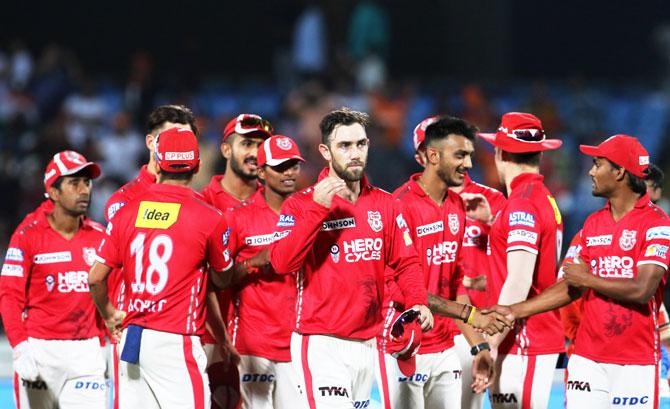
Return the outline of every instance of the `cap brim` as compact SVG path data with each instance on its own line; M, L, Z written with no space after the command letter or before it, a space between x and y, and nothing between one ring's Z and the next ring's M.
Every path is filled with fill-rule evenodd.
M592 156L596 157L597 156L602 157L603 153L601 152L597 146L585 145L579 145L579 150L584 154L588 156Z
M270 166L277 166L287 161L292 160L298 160L302 162L306 162L305 161L301 156L297 155L293 155L293 156L287 158L267 160L263 165L258 165L261 166L267 165Z
M494 133L478 133L478 136L489 143L495 146L496 134Z
M404 359L397 358L396 360L400 371L402 374L408 377L412 376L416 371L416 360L415 356L411 356L410 358Z
M494 146L511 153L521 153L538 152L557 149L561 147L564 141L557 139L549 139L539 142L524 142L510 138L502 138L498 139L496 133L478 133L480 137Z
M98 164L92 162L88 162L80 166L72 169L71 169L66 172L62 173L61 176L69 176L77 173L87 168L90 168L90 175L91 179L95 179L101 175L101 169Z

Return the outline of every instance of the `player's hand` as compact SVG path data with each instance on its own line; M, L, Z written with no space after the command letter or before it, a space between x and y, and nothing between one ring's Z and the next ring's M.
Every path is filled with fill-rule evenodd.
M470 325L478 331L491 335L502 332L507 328L511 328L515 321L493 310L476 310L471 321Z
M329 175L314 186L313 200L318 203L327 208L331 207L332 200L334 195L347 190L347 186L343 180Z
M262 268L271 262L270 261L269 248L265 248L255 255L248 259L248 263L249 267L255 269L256 273Z
M589 266L583 263L567 263L563 268L563 277L567 282L571 286L579 288L589 288L590 282L593 277L589 269Z
M511 306L508 306L496 304L496 305L491 306L480 310L481 313L485 315L493 313L496 313L504 317L504 318L509 324L510 329L516 318L512 309Z
M13 364L15 372L17 373L19 378L29 381L36 381L39 376L39 371L34 356L34 350L28 341L23 341L17 345L13 350Z
M422 331L426 332L433 328L434 324L434 318L430 310L427 306L417 304L411 308L420 311L419 322L420 322Z
M471 387L475 393L482 393L484 390L492 385L495 378L495 361L488 350L482 350L473 358L472 372L473 380Z
M237 366L241 360L241 356L234 346L226 336L225 340L221 345L219 343L222 360L227 370L232 366Z
M105 319L105 323L113 340L120 344L122 332L122 328L121 326L126 314L125 312L117 309L113 309L115 310Z
M488 223L491 222L492 216L490 206L485 196L479 193L462 193L461 197L465 204L467 217L477 220L484 223Z

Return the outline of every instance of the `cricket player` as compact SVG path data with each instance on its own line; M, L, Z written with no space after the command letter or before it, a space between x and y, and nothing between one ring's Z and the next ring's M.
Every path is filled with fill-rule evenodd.
M210 408L209 380L206 371L207 360L200 339L205 330L205 296L209 268L214 275L225 275L232 263L224 242L229 231L222 213L206 204L189 186L200 164L196 135L189 129L174 127L159 133L154 140L154 170L158 181L121 208L107 226L107 236L100 247L96 262L89 275L91 294L112 335L120 340L119 403L121 408L155 407ZM113 268L123 268L126 313L117 309L108 297L106 279Z
M432 315L426 305L427 297L417 256L398 202L389 194L370 185L364 174L369 144L365 129L369 115L342 107L327 114L319 124L323 140L318 149L329 165L322 172L316 185L293 195L284 201L275 234L285 236L270 247L271 264L278 273L287 274L298 271L298 290L294 331L291 341L291 358L299 377L303 400L312 408L359 408L368 406L374 374L376 350L375 336L381 331L383 321L381 312L386 268L392 268L407 307L419 310L423 330L431 329L433 323Z
M104 376L105 360L100 345L100 330L96 323L96 312L88 294L87 271L93 263L96 249L104 236L104 227L84 217L89 207L93 179L101 175L99 166L73 151L62 151L53 156L45 171L44 182L46 193L51 204L47 208L43 205L19 226L12 236L2 269L0 283L0 311L6 333L13 350L14 382L14 397L18 408L107 408L107 394Z
M561 214L552 195L543 183L543 176L538 172L542 151L560 148L562 141L554 139L547 139L541 121L532 114L512 112L503 115L500 126L495 134L479 134L483 138L495 146L495 163L501 183L506 186L508 200L495 219L489 234L491 272L489 277L492 295L499 303L506 304L522 301L539 293L556 282L557 264L561 253L563 224ZM553 377L558 355L564 348L564 339L558 312L552 311L523 320L517 320L513 331L506 331L492 337L490 344L498 353L497 363L500 375L490 390L491 407L547 408Z

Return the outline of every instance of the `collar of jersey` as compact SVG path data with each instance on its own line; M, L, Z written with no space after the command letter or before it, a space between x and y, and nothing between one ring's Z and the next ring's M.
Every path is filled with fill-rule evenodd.
M634 208L643 208L647 206L650 202L649 195L645 192L638 200L635 204ZM608 200L605 206L606 210L610 210L611 204L609 200Z
M542 183L544 178L544 176L540 174L532 173L522 173L517 176L510 182L510 187L513 192L517 187L522 185L528 183L536 181ZM508 194L512 192L508 192Z

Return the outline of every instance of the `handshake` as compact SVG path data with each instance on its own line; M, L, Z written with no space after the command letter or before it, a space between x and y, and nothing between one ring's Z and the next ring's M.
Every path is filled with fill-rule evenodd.
M459 319L472 327L479 332L493 335L503 332L505 329L513 327L515 318L510 307L506 306L496 305L483 309L478 309L473 306L448 300L442 297L429 293L428 298L429 307L432 313L441 316Z

